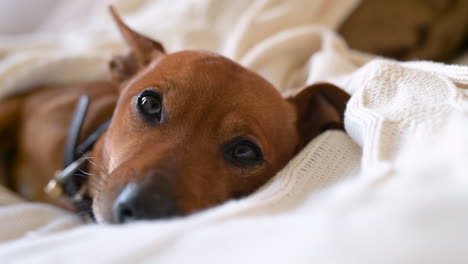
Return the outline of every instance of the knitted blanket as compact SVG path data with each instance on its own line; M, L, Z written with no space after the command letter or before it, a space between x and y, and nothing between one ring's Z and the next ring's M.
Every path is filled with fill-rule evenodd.
M468 263L468 67L416 61L403 63L351 51L334 31L357 4L358 0L294 0L286 1L264 0L139 1L121 0L115 6L129 25L141 32L160 40L170 52L190 48L202 48L219 52L260 73L284 93L316 81L329 81L341 87L352 95L345 114L346 132L328 131L316 138L266 185L252 195L181 219L137 223L121 226L83 224L77 216L45 204L26 202L0 186L0 259L2 263L136 263L140 262L175 263ZM61 34L38 33L0 38L0 97L42 83L58 83L106 78L106 63L111 55L125 47L103 5L84 21L74 21L74 27L63 26Z

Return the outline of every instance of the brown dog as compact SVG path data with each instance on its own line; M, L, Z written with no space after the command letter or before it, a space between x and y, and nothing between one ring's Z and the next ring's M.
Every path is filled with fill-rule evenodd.
M81 95L88 94L91 100L82 131L81 141L107 119L112 118L107 131L100 135L87 157L80 177L89 178L80 188L76 195L89 197L93 213L98 222L120 223L141 219L150 219L186 215L251 193L266 182L288 162L310 140L326 129L342 127L343 114L349 95L331 84L316 84L305 88L295 95L284 99L271 84L257 74L222 56L207 51L183 51L166 55L161 44L129 29L113 11L113 16L130 48L128 53L114 58L110 63L112 82L100 82L57 87L47 86L22 95L3 100L0 105L1 151L13 150L14 155L7 155L7 170L10 186L28 199L53 202L41 192L56 170L62 168L64 144L76 104ZM57 203L71 209L68 199L63 198Z

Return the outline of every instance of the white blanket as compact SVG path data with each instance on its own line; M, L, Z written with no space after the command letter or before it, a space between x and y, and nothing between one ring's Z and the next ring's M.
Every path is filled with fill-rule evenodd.
M142 222L123 226L83 225L76 216L51 206L23 201L0 186L0 263L7 263L235 263L468 263L468 67L446 65L428 62L400 62L377 58L349 50L344 43L333 31L354 8L359 0L255 0L197 0L176 1L170 0L148 1L121 0L115 5L125 20L135 29L162 41L170 52L191 47L217 51L260 73L284 92L318 81L331 81L353 94L346 111L346 134L342 132L326 132L314 140L267 184L250 197L234 201L186 218L168 221ZM73 21L73 27L62 26L64 33L55 35L40 33L0 39L0 96L44 82L63 82L106 78L106 62L112 53L122 49L123 44L105 9L98 8L84 21Z

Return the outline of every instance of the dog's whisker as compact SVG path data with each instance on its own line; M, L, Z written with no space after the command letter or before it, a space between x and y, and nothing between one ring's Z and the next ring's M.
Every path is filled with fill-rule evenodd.
M99 165L95 163L90 160L89 159L90 164L92 164L94 166L100 171L104 174L104 177L98 177L104 179L108 177L109 175L101 166L97 166Z
M71 176L78 177L80 178L78 179L91 180L96 181L100 183L106 183L106 180L102 178L98 177L90 177L90 175L85 175L84 175L77 173L73 173L75 174L71 174ZM91 176L95 176L93 175L91 175Z
M98 158L86 155L83 156L88 160L88 161L101 170L104 174L108 174L108 172L104 169L104 165L102 163ZM100 164L102 166L98 166L98 164L92 161L94 160Z
M80 169L78 169L80 172L88 176L92 177L96 177L98 176L91 173L86 172Z
M73 174L73 176L77 176L79 178L77 178L81 183L85 183L97 185L97 186L102 187L106 184L108 183L103 179L96 177L91 177L84 175L77 174Z
M79 183L85 183L89 185L93 185L98 187L103 188L106 183L107 182L101 181L101 179L96 178L92 178L90 179L83 175L77 174L73 174L73 176L77 176L80 178L76 178L81 182Z
M74 176L78 176L78 180L82 183L86 183L89 190L97 191L102 192L102 190L107 182L105 180L98 177L88 177L84 175L78 174L71 174Z
M81 183L87 184L86 185L87 187L97 189L102 189L105 187L100 183L96 182L86 181L87 182L82 181Z
M81 153L87 160L91 164L101 171L105 176L107 178L109 175L109 173L105 170L103 165L96 157L92 157L88 155L85 153L81 152ZM100 165L100 166L95 162L93 160L97 161Z

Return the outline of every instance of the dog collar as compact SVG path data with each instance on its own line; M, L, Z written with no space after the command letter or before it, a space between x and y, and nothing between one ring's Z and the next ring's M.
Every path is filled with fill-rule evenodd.
M56 172L54 177L47 185L44 190L51 198L56 199L65 195L79 212L91 212L91 199L88 195L81 192L83 184L87 181L88 176L84 169L87 159L87 154L91 149L94 144L108 127L110 123L110 119L103 123L85 139L79 146L78 142L83 124L88 110L90 99L89 95L83 95L79 100L75 109L64 147L64 160L63 169Z

